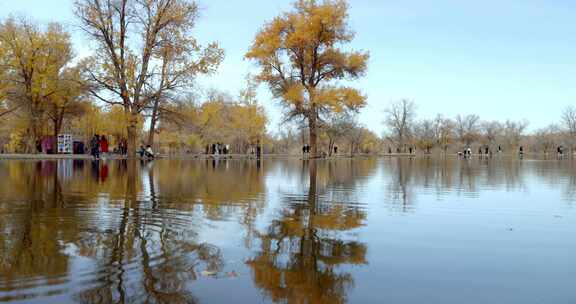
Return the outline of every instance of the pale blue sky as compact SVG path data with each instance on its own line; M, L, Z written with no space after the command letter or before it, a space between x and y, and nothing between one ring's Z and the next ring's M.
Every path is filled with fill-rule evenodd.
M370 51L371 56L368 76L356 83L368 96L368 106L361 112L360 121L381 135L382 130L383 110L391 101L401 98L413 99L418 105L418 117L432 117L439 113L452 117L458 114L477 113L485 120L529 119L532 129L543 127L550 123L558 123L562 108L576 102L576 2L555 0L490 0L478 1L444 0L429 1L421 0L350 0L350 24L358 34L351 47ZM204 0L199 2L202 8L202 16L198 24L198 37L201 42L219 41L226 51L226 58L217 75L202 81L204 85L220 88L236 93L242 86L246 72L256 71L252 63L244 60L243 56L259 28L268 20L290 7L291 0ZM72 0L0 0L0 18L11 14L25 14L41 22L58 21L72 26L75 22L72 12ZM277 130L280 108L262 86L260 99L273 119L269 129ZM80 53L88 52L82 33L74 33L74 41Z

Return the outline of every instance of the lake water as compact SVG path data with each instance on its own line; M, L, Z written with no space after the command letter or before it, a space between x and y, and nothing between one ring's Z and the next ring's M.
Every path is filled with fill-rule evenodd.
M0 161L0 302L47 303L399 303L547 303L576 303L576 164L569 160L461 159L383 159L308 161L298 160L265 160L261 162L245 160L162 160L146 163L113 160L96 162L77 160L43 161Z

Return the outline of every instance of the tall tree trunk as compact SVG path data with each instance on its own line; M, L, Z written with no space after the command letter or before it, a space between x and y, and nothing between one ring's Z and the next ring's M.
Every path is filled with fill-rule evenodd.
M54 127L53 132L54 130L54 136L55 140L52 143L52 150L54 154L57 154L58 152L58 135L60 131L60 127L58 121L58 119L55 119L54 122Z
M52 145L53 153L57 154L58 152L58 144L57 139L62 129L64 115L63 111L62 113L57 112L56 117L53 119L54 127L53 131L55 140Z
M36 147L36 143L41 139L41 133L39 125L39 120L36 116L37 114L33 112L31 120L30 131L30 136L31 134L28 144L28 153L37 154L38 152Z
M130 158L135 158L137 149L137 138L138 134L137 130L138 114L134 113L130 113L130 117L128 126L127 127L127 152L127 156L130 160Z
M156 110L153 111L152 117L150 121L150 125L149 130L147 144L151 146L153 146L156 129L157 118L156 117L157 114L153 112L156 112Z
M309 134L310 146L311 150L310 152L311 158L316 158L318 157L317 150L317 123L316 119L317 119L315 112L309 116Z
M158 120L159 112L159 108L160 98L155 98L150 123L148 138L147 144L151 146L153 146L154 142L154 138L156 129L156 125Z

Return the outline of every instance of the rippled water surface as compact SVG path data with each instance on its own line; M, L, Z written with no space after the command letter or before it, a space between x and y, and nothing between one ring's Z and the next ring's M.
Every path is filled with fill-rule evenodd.
M0 161L0 302L51 303L457 303L576 303L576 164L569 160L451 159L368 159L307 162L296 159L255 161L160 160L151 162L61 160L57 161Z

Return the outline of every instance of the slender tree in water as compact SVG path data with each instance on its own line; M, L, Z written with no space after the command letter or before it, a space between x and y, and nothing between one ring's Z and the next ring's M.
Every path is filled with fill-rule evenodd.
M361 51L344 51L338 46L351 42L354 36L348 25L348 6L345 0L326 0L320 3L314 0L301 0L294 3L294 10L283 14L265 25L257 35L246 57L256 61L261 69L257 79L268 84L275 98L281 101L287 110L287 119L301 118L307 122L310 136L311 156L317 156L317 143L318 129L324 116L336 112L357 111L364 106L367 98L356 89L337 85L337 80L352 80L363 76L367 68L368 53Z

